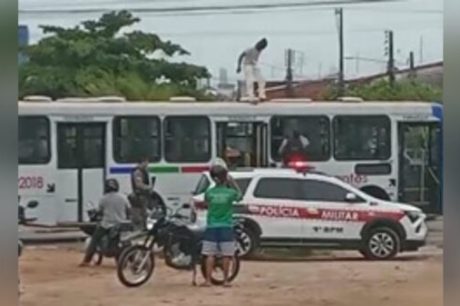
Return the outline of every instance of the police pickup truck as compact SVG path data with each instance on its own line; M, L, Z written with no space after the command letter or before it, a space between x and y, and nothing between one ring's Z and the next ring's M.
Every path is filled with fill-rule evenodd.
M243 199L234 206L235 217L244 219L244 245L240 246L242 256L251 256L261 247L303 247L313 249L335 249L356 250L369 259L378 260L391 259L400 252L417 250L425 244L427 234L426 215L419 209L411 205L384 201L373 197L334 177L310 172L300 173L292 169L251 169L253 170L230 172L242 191ZM205 222L207 205L204 201L204 192L215 184L207 172L204 172L196 187L191 205L196 212L197 220L201 224Z

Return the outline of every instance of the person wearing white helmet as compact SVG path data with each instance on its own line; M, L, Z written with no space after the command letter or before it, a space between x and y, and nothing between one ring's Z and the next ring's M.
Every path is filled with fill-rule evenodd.
M224 169L228 171L228 167L226 162L221 158L216 158L213 163L212 166L212 167L216 166L220 166L224 168Z

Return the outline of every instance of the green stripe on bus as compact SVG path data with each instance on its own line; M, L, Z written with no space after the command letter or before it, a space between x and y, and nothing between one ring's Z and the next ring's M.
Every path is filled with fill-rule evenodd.
M180 168L176 166L151 166L147 169L152 173L178 173L180 172Z
M165 165L163 166L149 166L148 169L149 173L161 174L164 173L166 174L171 173L185 173L183 174L192 173L200 173L209 170L209 165L183 166L173 166ZM134 168L130 166L131 167L111 167L109 171L112 174L128 174L132 172Z

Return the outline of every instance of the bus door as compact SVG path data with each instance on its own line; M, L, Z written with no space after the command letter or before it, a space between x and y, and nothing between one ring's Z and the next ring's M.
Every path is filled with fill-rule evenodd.
M81 222L87 220L86 211L86 204L91 201L96 205L103 194L103 185L105 177L105 145L106 123L93 123L80 122L76 123L57 123L57 172L56 193L58 200L58 222Z
M413 204L419 207L427 213L439 213L441 209L441 148L441 127L439 122L405 122L399 124L399 197L401 201Z
M225 159L231 168L240 167L264 167L268 165L267 142L267 125L262 122L227 122L216 122L217 143L217 155Z

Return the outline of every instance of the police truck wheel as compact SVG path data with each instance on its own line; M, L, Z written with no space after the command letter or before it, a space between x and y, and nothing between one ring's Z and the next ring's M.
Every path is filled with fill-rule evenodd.
M255 255L259 245L259 238L249 227L245 226L237 238L237 240L238 256L242 258L248 258L254 255Z
M399 235L395 231L390 228L386 227L381 227L370 230L368 234L365 236L363 249L360 251L367 259L374 260L388 260L394 258L397 254L400 249L400 245L401 243Z

